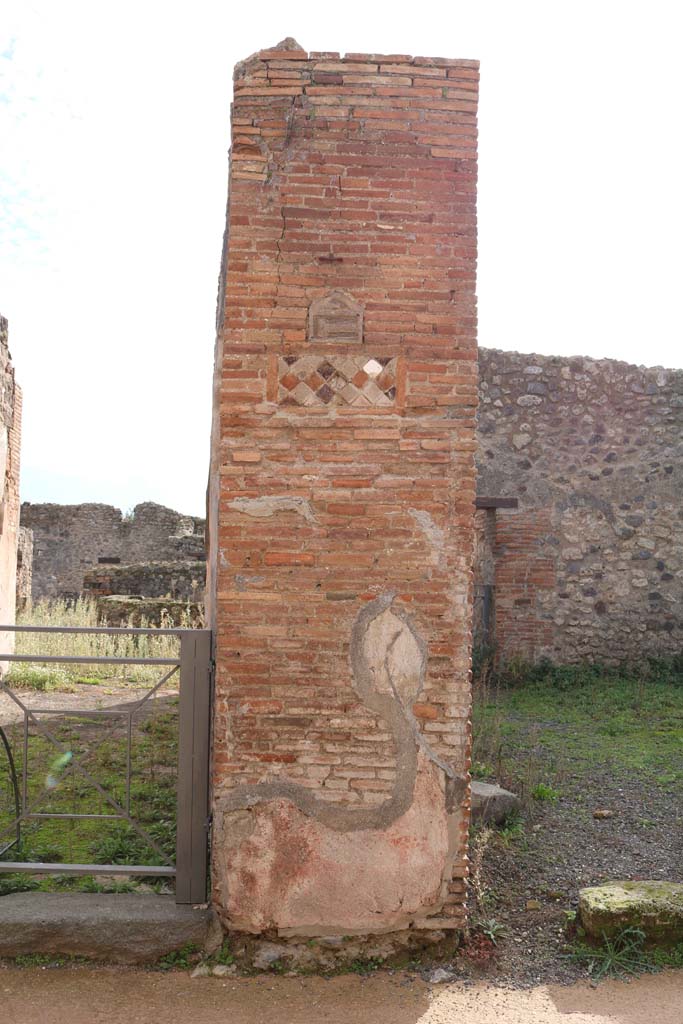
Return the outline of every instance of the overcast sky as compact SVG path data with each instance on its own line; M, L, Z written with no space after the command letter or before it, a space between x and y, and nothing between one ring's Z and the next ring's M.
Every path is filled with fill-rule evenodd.
M479 238L480 344L548 354L584 354L652 365L683 366L681 287L683 226L681 120L683 76L676 5L668 2L457 2L275 2L139 0L0 0L0 311L10 319L10 346L25 397L22 496L29 501L103 501L127 509L142 500L155 500L187 513L202 514L207 473L216 290L226 197L231 77L234 62L291 34L307 49L399 53L481 59Z

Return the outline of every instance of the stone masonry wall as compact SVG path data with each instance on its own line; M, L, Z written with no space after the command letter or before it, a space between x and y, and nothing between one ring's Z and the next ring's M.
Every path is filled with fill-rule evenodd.
M23 609L31 600L32 586L33 554L33 532L24 527L20 527L18 533L17 566L16 591L16 604L17 610Z
M584 660L613 663L681 652L683 640L683 371L636 367L618 361L535 356L480 349L480 399L478 429L479 494L518 497L519 510L496 510L494 546L496 609L495 634L499 655L568 663ZM491 569L480 560L474 570L478 583Z
M136 506L131 516L124 516L119 509L101 504L66 505L24 503L21 507L21 524L33 531L34 543L32 598L75 597L82 593L84 573L89 569L113 559L123 564L150 562L196 561L204 559L204 520L188 516L148 501Z
M83 582L83 590L85 594L101 596L120 595L138 595L151 598L161 598L168 597L176 601L202 601L204 595L206 567L205 561L187 561L185 562L157 562L132 565L105 565L86 571Z
M21 391L15 380L15 375L8 346L8 321L0 315L0 622L12 624L15 620L18 534L19 528L19 487L22 399ZM12 650L13 638L6 634L0 638L0 643L5 651Z
M274 928L281 935L342 935L463 926L468 814L470 615L474 496L474 418L476 403L475 275L476 245L475 210L477 65L472 61L307 52L289 41L236 67L229 208L219 309L210 500L211 614L216 630L213 871L215 904L227 926L254 933Z

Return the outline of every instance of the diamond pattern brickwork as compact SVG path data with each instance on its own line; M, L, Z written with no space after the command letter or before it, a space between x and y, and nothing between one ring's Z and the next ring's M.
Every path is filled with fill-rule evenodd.
M301 356L279 356L278 361L278 381L277 396L279 404L306 406L323 406L348 405L362 407L392 407L396 402L397 357L373 357L366 354L337 356L308 354Z

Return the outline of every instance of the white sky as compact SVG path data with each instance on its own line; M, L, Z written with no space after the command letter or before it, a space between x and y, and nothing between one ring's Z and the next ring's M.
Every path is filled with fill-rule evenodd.
M208 455L215 303L226 195L229 109L233 63L292 34L306 49L400 53L481 59L479 242L480 344L547 354L585 354L653 365L683 366L680 288L683 203L681 28L674 3L459 0L413 3L262 0L250 6L231 0L116 0L0 0L0 311L10 319L10 346L25 397L22 492L25 501L104 501L125 508L153 499L187 513L203 514Z

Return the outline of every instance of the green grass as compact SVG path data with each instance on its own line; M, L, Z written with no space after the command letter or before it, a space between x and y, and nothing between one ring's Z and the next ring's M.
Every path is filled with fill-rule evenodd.
M560 793L550 785L544 782L540 782L535 785L531 791L531 796L534 800L555 803L559 799Z
M601 942L592 945L581 939L575 941L569 954L570 959L585 964L589 975L596 981L608 977L622 978L660 970L667 968L683 968L683 943L667 947L647 946L645 934L638 928L625 928L613 937L604 936Z
M552 800L551 790L559 797L554 776L562 765L572 764L572 771L584 774L596 766L612 766L636 775L663 789L678 787L683 781L683 674L679 674L675 663L665 669L658 662L657 671L633 672L611 670L593 666L549 669L530 669L525 679L520 672L497 681L486 680L475 686L473 721L475 775L482 777L506 777L525 788L528 795Z
M126 716L89 717L84 711L38 716L62 747L54 745L35 725L30 726L27 770L29 807L53 814L116 814L116 810L73 763L59 763L60 752L67 751L82 763L108 796L121 806L126 806ZM177 701L167 694L161 706L153 699L147 710L158 709L158 714L140 714L134 719L130 800L132 816L170 857L175 847L177 736ZM98 819L77 820L46 818L22 823L20 846L7 851L3 859L79 863L160 864L164 861L126 822ZM90 657L178 658L179 639L172 636L20 633L16 635L16 653L28 655L62 655ZM110 682L120 687L132 683L153 685L168 670L152 665L128 666L81 663L58 665L35 662L13 664L7 682L18 690L84 692L92 686ZM19 615L19 625L98 627L96 604L85 598L73 603L47 600L28 607ZM95 879L61 880L0 876L0 893L35 888L102 888ZM9 840L2 830L14 819L13 797L4 751L0 748L0 848ZM21 785L24 768L22 726L12 723L5 730L12 748ZM191 622L181 621L179 627L190 627ZM167 619L162 625L171 627L175 624ZM169 683L177 686L177 674Z
M177 736L177 699L165 700L163 709L136 723L131 750L131 812L133 817L172 860L175 850ZM3 859L77 863L158 865L165 862L126 821L49 818L22 823L21 845L8 850ZM50 723L51 731L67 749L72 750L103 789L119 804L125 806L126 737L122 719L92 719L72 713ZM29 805L37 800L39 810L57 814L76 811L80 814L115 813L100 793L70 762L60 770L54 766L59 750L39 733L31 731L29 743ZM130 891L126 883L99 883L96 876L83 878L64 876L36 879L32 874L0 875L0 895L13 891L78 889L84 891ZM13 806L8 796L3 763L0 767L0 830L14 818ZM20 725L8 728L20 778L24 767Z
M603 935L603 942L595 946L590 946L584 943L577 943L569 955L571 959L585 964L590 975L597 981L609 976L614 977L636 976L652 969L644 950L645 934L638 929L628 927L612 938Z

